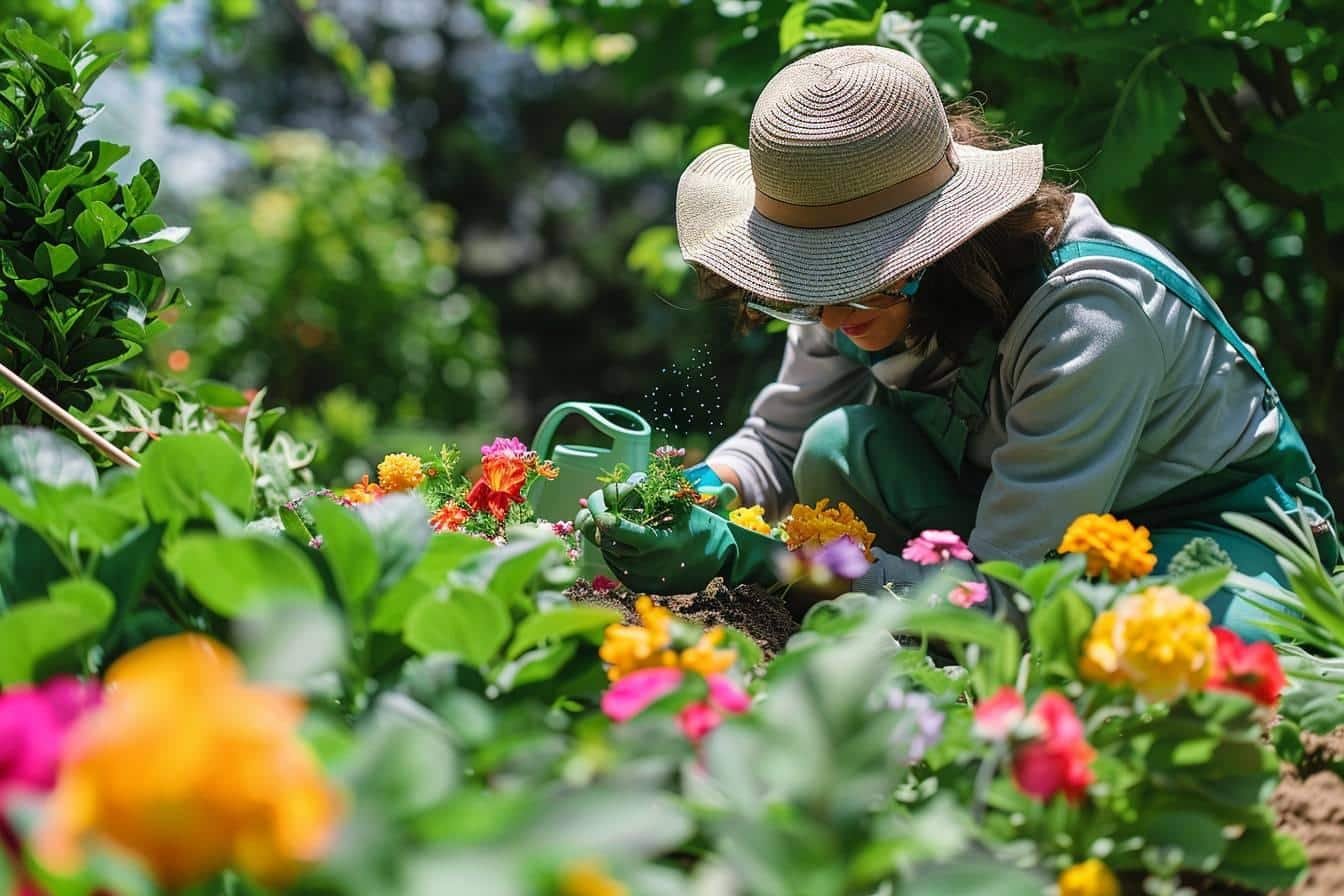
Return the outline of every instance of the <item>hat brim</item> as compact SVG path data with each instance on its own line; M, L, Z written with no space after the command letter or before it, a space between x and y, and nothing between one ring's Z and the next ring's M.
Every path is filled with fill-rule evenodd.
M755 191L748 150L725 144L706 149L683 173L677 189L676 220L681 251L688 264L700 265L745 290L769 298L811 304L823 304L860 299L939 259L1035 193L1043 177L1042 146L1032 145L993 151L957 144L958 169L944 185L927 196L880 215L853 224L824 228L795 228L772 221L754 209Z

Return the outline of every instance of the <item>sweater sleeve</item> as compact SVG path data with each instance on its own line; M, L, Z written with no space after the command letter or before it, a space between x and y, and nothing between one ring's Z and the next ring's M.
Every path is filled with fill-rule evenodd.
M733 469L742 481L741 497L744 504L762 504L767 518L778 518L796 500L791 470L805 430L825 413L842 406L865 401L872 395L873 379L867 368L837 352L831 333L820 325L806 326L791 325L788 331L787 342L778 377L756 396L744 425L710 453L707 463L721 463Z
M1143 428L1164 380L1167 362L1157 329L1136 298L1113 281L1080 275L1051 290L1044 302L1027 304L1023 329L1005 338L1002 374L1009 401L1005 422L1006 440L991 455L991 472L978 507L976 525L967 542L979 559L1004 559L1024 564L1036 563L1057 546L1067 526L1080 514L1110 512L1122 481L1134 462Z

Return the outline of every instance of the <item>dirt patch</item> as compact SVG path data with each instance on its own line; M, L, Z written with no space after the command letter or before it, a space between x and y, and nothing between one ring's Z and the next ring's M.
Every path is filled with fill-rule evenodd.
M676 615L705 626L722 625L730 626L744 633L760 646L766 660L781 652L788 640L799 628L783 600L754 585L745 585L730 589L719 579L715 579L700 593L668 596L650 595L655 603L665 607ZM637 595L622 587L601 591L594 590L590 582L580 578L566 593L574 601L609 607L622 611L628 624L639 622L633 608Z
M1300 885L1286 892L1283 896L1337 896L1344 893L1344 780L1331 767L1344 762L1344 726L1327 735L1302 734L1306 757L1300 769L1285 764L1282 779L1270 801L1280 821L1277 828L1298 838L1306 848L1310 863L1309 875Z

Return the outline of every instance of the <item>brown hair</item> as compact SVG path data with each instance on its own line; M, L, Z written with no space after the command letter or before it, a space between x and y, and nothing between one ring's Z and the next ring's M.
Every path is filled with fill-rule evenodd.
M935 336L940 349L960 361L976 332L987 327L1001 335L1031 292L1016 287L1023 277L1047 262L1049 251L1059 242L1073 196L1070 187L1046 178L1032 196L935 262L927 271L911 304L912 312L907 341L915 349L924 350ZM1013 146L1013 138L986 123L980 104L967 100L950 105L947 110L954 142L995 151ZM702 299L734 301L739 307L738 327L748 328L768 319L744 306L751 294L696 265Z

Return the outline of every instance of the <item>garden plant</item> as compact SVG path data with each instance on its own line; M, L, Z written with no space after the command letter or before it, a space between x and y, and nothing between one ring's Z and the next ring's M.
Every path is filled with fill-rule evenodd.
M313 465L332 446L331 421L369 407L367 426L429 415L478 420L497 399L500 332L477 294L453 284L448 211L425 202L399 175L317 142L270 142L266 188L246 202L223 199L200 213L211 239L249 227L230 251L182 250L192 290L220 289L194 309L169 282L155 255L188 237L150 211L161 177L148 160L124 181L113 170L127 148L79 136L93 112L85 92L117 54L110 37L76 41L86 7L20 3L40 27L10 22L0 35L0 361L75 415L76 435L8 389L0 400L0 896L368 894L527 896L997 896L1329 892L1343 885L1344 847L1287 812L1291 800L1344 793L1344 568L1326 569L1307 516L1274 507L1273 521L1229 513L1228 521L1275 551L1290 587L1269 586L1201 537L1159 569L1148 529L1107 512L1079 516L1040 563L977 562L959 531L920 530L898 550L929 575L911 589L851 590L874 560L875 533L846 502L795 503L778 519L705 482L682 444L655 448L642 475L618 468L593 485L606 506L574 506L570 519L539 519L528 492L565 473L514 434L492 435L478 451L409 438L358 474ZM1214 3L1196 17L1161 3L1148 13L1083 2L1071 26L1006 6L956 1L909 16L880 3L683 3L674 14L739 34L714 55L726 97L705 107L707 129L758 68L822 44L881 38L916 50L951 88L967 80L972 44L1064 67L1087 47L1126 77L1101 135L1130 154L1099 174L1122 189L1163 152L1186 111L1224 117L1223 83L1242 76L1287 119L1335 114L1282 98L1284 47L1333 41L1258 3ZM686 594L581 577L581 529L606 512L664 538L687 515L708 515L759 556L759 583ZM640 36L652 4L551 4L520 25L521 5L482 1L487 23L556 65L586 66L617 24ZM287 380L286 401L325 395L328 409L272 407L272 391L231 382L232 324L282 319L246 363L302 368L295 346L332 351L320 384ZM1279 644L1253 643L1213 623L1206 602L1229 584L1257 594ZM374 91L380 72L317 12L307 23L348 79ZM1330 192L1296 224L1317 253L1334 226ZM1313 190L1253 137L1245 153L1293 190ZM794 616L784 637L766 637L740 609L768 605ZM1110 39L1131 16L1144 33L1168 36L1139 55ZM362 205L332 195L385 198L387 219L356 233ZM302 281L325 301L290 307L286 285ZM260 15L251 3L210 4L242 23ZM169 343L160 332L196 313L202 326ZM166 372L145 361L175 351L191 356ZM1311 376L1338 373L1329 354L1308 359ZM353 264L368 291L344 293ZM255 302L231 316L228 290ZM310 149L307 159L279 160L284 146ZM1241 171L1235 140L1220 162ZM1089 90L1116 88L1111 68ZM1062 31L1093 43L1063 46ZM131 462L109 462L104 442Z

